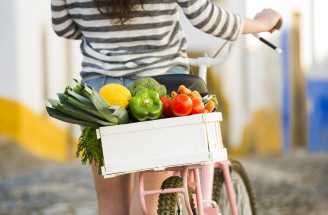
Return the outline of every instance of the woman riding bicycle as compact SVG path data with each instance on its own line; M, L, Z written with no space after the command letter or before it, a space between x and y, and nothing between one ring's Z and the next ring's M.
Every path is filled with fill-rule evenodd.
M207 0L52 0L52 18L53 28L57 35L69 39L81 40L81 50L83 57L81 75L82 79L90 86L99 91L101 87L109 83L118 83L128 87L137 77L152 76L170 73L189 73L189 66L187 56L187 42L180 26L178 14L178 6L182 8L185 15L196 28L214 36L229 40L236 40L241 34L265 32L270 31L278 21L283 19L279 13L271 9L266 9L257 14L253 19L248 19L226 11ZM97 172L97 168L93 165L93 173L98 202L99 214L142 214L139 204L138 189L133 189L131 174L105 180ZM150 173L145 179L146 188L155 189L160 187L162 181L170 175L163 173ZM150 214L156 214L157 199L153 197L146 200Z

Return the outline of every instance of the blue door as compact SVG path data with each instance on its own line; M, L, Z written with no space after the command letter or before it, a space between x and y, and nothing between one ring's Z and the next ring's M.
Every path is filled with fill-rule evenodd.
M310 105L310 109L308 121L308 143L310 152L315 152L324 151L328 152L328 77L323 80L318 78L314 79L309 79L307 82L307 94Z

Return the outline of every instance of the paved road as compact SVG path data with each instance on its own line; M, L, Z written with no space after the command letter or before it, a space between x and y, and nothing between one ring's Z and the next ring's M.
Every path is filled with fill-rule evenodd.
M90 167L83 165L78 161L61 164L51 162L39 159L31 155L19 147L14 143L0 138L0 215L90 215L97 214L96 197Z
M82 166L79 161L75 161L64 164L51 163L30 157L26 158L26 155L20 154L21 159L25 162L17 162L9 163L7 158L5 163L3 158L9 154L7 149L6 155L0 153L0 170L2 174L0 176L0 215L56 215L60 214L71 215L91 215L97 213L96 203L93 183L89 166ZM328 215L328 154L320 155L302 155L284 156L268 158L256 158L240 159L247 170L253 186L258 205L258 211L260 215ZM12 156L10 160L14 160Z
M59 164L50 164L40 168L36 168L30 171L13 174L0 182L0 214L7 215L60 215L88 215L97 214L96 201L96 197L91 176L91 172L89 166L83 166L78 162L72 162L65 165Z
M264 158L242 159L243 163L248 172L255 194L258 205L258 214L271 215L328 215L328 154L314 154L310 155L302 154L297 155L293 155L269 158Z

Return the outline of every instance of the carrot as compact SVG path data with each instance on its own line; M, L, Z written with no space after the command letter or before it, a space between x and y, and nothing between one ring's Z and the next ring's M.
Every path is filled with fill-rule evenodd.
M202 100L202 98L198 91L195 91L191 92L192 93L188 96L192 99Z
M178 91L183 94L185 94L189 96L191 94L191 90L187 88L183 85L180 85Z
M171 93L172 98L173 97L174 97L178 95L177 92L173 91Z
M204 105L205 111L206 113L210 113L214 110L215 106L214 102L211 100L209 100L205 105L205 107Z

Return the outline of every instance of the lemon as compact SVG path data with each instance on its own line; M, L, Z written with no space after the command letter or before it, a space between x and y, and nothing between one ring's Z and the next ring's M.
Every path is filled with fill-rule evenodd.
M131 98L132 97L130 92L127 88L120 84L112 83L110 84L105 85L100 89L99 93L107 102L110 105L117 105L122 107L126 109L128 107L129 103L129 101Z

